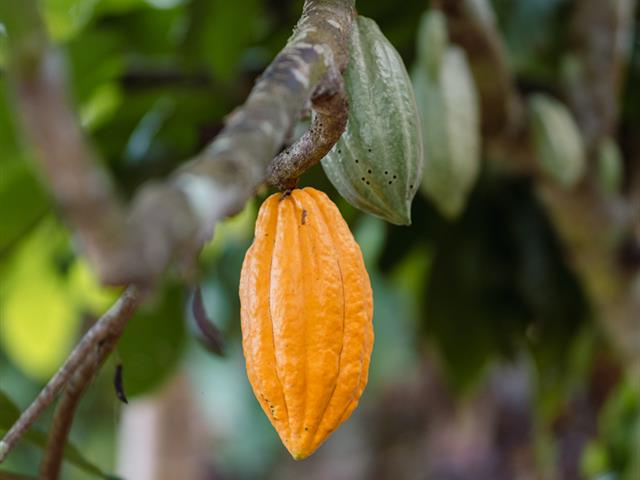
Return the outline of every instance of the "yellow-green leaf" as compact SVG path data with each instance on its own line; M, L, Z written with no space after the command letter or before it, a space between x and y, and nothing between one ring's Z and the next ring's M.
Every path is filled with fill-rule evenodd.
M8 266L3 279L3 288L0 292L0 343L10 359L27 375L38 380L45 380L56 370L72 348L80 321L80 317L76 302L67 289L63 278L56 268L55 248L64 237L56 225L44 221L22 244L16 251Z

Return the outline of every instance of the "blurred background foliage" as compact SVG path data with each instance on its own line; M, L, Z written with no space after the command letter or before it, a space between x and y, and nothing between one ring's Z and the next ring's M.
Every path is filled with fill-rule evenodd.
M201 255L199 281L208 314L225 335L227 356L219 358L203 349L189 304L193 289L170 278L150 303L134 317L115 354L85 397L71 436L82 455L68 454L64 479L95 478L126 464L127 409L147 403L196 419L204 432L185 432L187 420L157 431L203 437L195 463L205 478L238 479L265 478L477 478L586 478L634 480L640 478L640 383L625 374L624 364L600 327L598 316L530 179L485 165L461 217L452 221L444 219L429 201L419 195L414 202L412 227L397 227L356 211L337 195L320 168L314 167L301 181L328 192L338 204L363 249L374 290L376 342L368 387L357 413L308 462L291 462L253 397L245 375L240 344L238 286L241 261L251 240L258 204L269 193L263 189L241 214L221 225ZM301 0L41 0L50 35L64 51L73 98L81 122L126 197L142 182L168 173L197 152L221 129L224 116L245 99L257 76L284 45L301 10ZM83 331L109 306L119 292L99 287L31 165L32 152L20 136L5 73L0 84L0 434L61 363ZM562 62L568 47L566 22L577 0L492 1L519 89L553 92L560 89ZM430 2L378 0L358 3L359 13L373 17L410 66L414 60L417 23ZM625 83L621 131L626 139L640 137L640 32L636 13L631 65ZM30 473L40 457L47 417L6 462L6 469ZM116 363L123 364L125 391L132 405L119 403L111 384ZM185 379L189 396L177 398L170 386ZM0 23L0 70L5 68L5 33ZM638 151L623 146L623 154L638 163ZM169 449L181 450L169 437Z

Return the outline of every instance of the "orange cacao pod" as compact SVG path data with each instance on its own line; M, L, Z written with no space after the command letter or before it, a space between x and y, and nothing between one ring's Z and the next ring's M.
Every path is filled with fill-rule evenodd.
M295 459L302 459L310 455L355 409L366 383L373 342L372 318L373 314L372 291L360 249L336 206L325 194L312 188L294 189L290 194L272 194L261 206L256 224L254 242L247 252L242 268L240 284L241 319L243 346L248 376L256 397L284 444Z

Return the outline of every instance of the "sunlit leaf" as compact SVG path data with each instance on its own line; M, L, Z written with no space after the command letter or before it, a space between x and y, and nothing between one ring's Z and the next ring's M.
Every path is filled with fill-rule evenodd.
M83 104L80 114L82 126L89 130L93 130L99 127L110 119L122 101L121 93L118 87L112 83L107 83L98 88L87 102Z
M64 241L64 237L57 226L50 222L45 222L20 244L20 248L15 253L3 279L3 288L0 294L0 341L7 354L19 368L34 379L43 380L49 377L56 369L71 349L80 321L79 311L62 278L57 270L55 251L57 245Z
M44 16L48 27L53 39L62 41L67 40L77 34L91 19L95 5L101 0L43 0L42 3Z
M100 316L114 303L118 296L120 289L114 288L108 288L101 286L87 262L84 258L78 257L72 264L69 269L67 279L68 283L67 285L76 302L95 316Z

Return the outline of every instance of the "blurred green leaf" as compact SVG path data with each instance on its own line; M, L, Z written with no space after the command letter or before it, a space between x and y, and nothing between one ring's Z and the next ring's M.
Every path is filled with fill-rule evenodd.
M540 370L541 390L550 395L562 392L558 387L566 383L571 357L571 346L587 317L584 295L577 282L566 266L562 253L546 215L536 200L527 182L486 179L480 189L473 195L467 213L439 238L427 286L425 318L425 332L441 353L450 382L458 389L465 390L477 381L488 362L497 357L511 357L525 345L531 349Z
M106 83L95 90L93 94L82 106L80 112L80 118L82 126L88 130L94 130L108 121L115 112L122 102L122 95L120 90L114 83Z
M353 232L356 240L362 251L367 269L370 270L377 262L382 251L386 235L385 226L386 222L378 218L371 215L361 215Z
M2 390L0 390L0 428L6 429L10 428L13 423L19 418L20 413L19 409Z
M3 23L0 21L0 69L3 69L5 67L7 60L7 40L6 29Z
M26 374L35 379L44 380L54 372L71 349L81 320L78 306L66 285L65 279L58 265L58 253L67 249L66 235L54 221L50 220L42 223L21 242L19 247L12 256L3 277L3 288L0 292L0 342L9 357Z
M6 249L10 246L42 217L48 209L48 199L40 183L36 178L30 165L22 161L6 162L2 166L2 175L0 175L0 224L0 256L4 254ZM21 208L16 208L17 204Z
M74 38L67 46L67 50L72 79L71 85L77 100L83 104L91 100L95 93L119 77L125 71L125 50L126 40L119 32L112 29L91 29ZM96 62L97 57L100 61Z
M65 448L64 459L87 473L100 478L111 479L117 478L105 473L99 468L84 457L76 446L67 441ZM0 389L0 437L5 434L20 416L20 410L4 392ZM25 441L41 449L47 448L47 434L38 429L33 427L23 435Z
M569 5L569 0L532 0L516 2L508 0L492 0L496 13L507 44L507 51L515 71L520 75L527 75L531 77L553 79L557 72L557 68L566 40Z
M117 354L122 358L124 389L128 398L147 393L160 386L174 371L185 348L185 299L182 285L169 282L157 294L153 302L142 307L130 320L124 334L117 347Z
M3 165L7 162L20 160L23 156L22 148L18 140L18 134L15 115L11 105L11 91L7 81L6 76L0 75L0 165ZM3 35L0 27L0 40Z
M229 82L238 65L242 51L258 39L256 28L264 14L262 10L262 2L255 0L237 0L232 2L221 0L194 0L192 3L191 18L193 34L197 40L197 47L215 75L225 82Z
M636 475L640 470L640 461L638 454L640 447L640 390L634 383L635 379L628 379L618 385L610 396L603 409L600 418L600 427L603 432L603 440L606 444L609 460L609 469L616 472L623 472L621 480L636 480Z
M74 37L91 19L95 5L101 0L42 0L43 14L52 38L57 41L64 41Z

